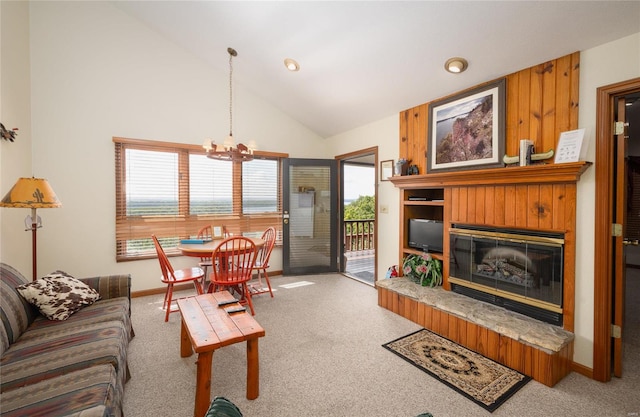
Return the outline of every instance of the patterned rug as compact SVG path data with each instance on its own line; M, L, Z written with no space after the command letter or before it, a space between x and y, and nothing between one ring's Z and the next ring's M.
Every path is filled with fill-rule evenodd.
M531 379L510 368L506 367L427 330L423 329L382 345L387 349L459 392L490 412L496 409Z

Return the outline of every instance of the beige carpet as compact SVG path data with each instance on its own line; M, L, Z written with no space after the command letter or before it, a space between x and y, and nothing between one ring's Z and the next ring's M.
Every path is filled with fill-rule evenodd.
M522 416L526 417L575 416L627 416L640 411L640 396L636 393L640 382L640 360L629 361L627 377L603 385L573 372L552 389L532 380L492 414L385 349L380 345L419 329L418 325L377 306L377 293L374 288L337 274L295 277L274 277L271 281L275 291L273 299L266 294L255 297L256 318L266 330L266 336L260 339L260 396L254 401L246 400L246 346L238 344L214 352L211 396L220 395L235 401L246 417L413 417L428 411L435 417L484 416ZM163 322L162 295L134 298L132 305L132 319L137 334L128 347L132 377L125 387L124 412L127 417L192 417L196 374L195 357L181 358L179 352L180 316L172 313L169 323ZM288 289L280 286L301 281L311 281L312 285L294 285ZM624 351L629 353L640 345L636 340Z

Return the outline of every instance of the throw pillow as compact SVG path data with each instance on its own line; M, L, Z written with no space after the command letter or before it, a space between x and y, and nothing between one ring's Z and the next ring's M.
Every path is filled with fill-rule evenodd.
M19 286L16 289L26 300L37 307L44 316L51 320L65 320L75 312L79 310L84 306L92 304L100 298L99 293L84 283L62 271L56 271L33 282Z

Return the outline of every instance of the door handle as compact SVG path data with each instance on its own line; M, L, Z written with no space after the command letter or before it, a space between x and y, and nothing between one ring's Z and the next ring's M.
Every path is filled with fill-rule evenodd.
M638 246L640 245L640 241L637 239L632 239L624 238L623 240L623 244L626 245Z

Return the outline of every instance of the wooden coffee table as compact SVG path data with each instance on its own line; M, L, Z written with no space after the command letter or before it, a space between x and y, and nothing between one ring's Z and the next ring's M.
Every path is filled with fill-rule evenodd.
M247 373L246 398L252 400L259 396L259 369L258 338L265 336L265 331L248 311L228 312L241 305L236 302L230 304L219 306L221 302L236 300L227 290L178 300L178 306L182 316L180 348L182 357L190 357L194 351L198 354L194 417L200 417L204 416L210 404L210 391L213 353L216 349L239 342L247 341Z

